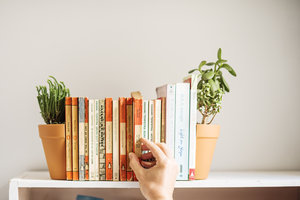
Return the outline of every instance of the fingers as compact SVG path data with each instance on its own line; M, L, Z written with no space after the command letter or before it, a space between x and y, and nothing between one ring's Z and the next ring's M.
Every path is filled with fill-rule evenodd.
M149 162L147 161L141 161L141 165L145 168L147 168L147 169L152 167L156 165L156 161Z
M168 158L172 158L172 155L169 148L168 147L165 143L157 143L157 146L161 147L160 148L165 154Z
M166 159L166 155L165 154L157 145L150 141L146 139L142 138L141 137L141 142L148 147L151 152L156 159L158 161L162 161Z
M135 153L131 153L133 152L129 153L130 163L129 162L130 166L136 175L138 179L143 173L144 171L144 169L141 165L138 158Z

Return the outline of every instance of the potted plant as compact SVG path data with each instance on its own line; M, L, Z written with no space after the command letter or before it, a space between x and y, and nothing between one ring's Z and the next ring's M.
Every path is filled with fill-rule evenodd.
M189 73L198 73L198 77L199 81L197 85L197 108L201 114L202 118L201 123L197 123L196 134L196 160L195 175L195 179L207 179L210 168L217 139L218 139L220 131L220 126L211 124L214 119L216 115L220 111L221 107L222 98L225 93L230 91L228 84L225 80L223 75L222 70L228 71L231 75L236 76L236 73L232 67L228 64L226 60L221 57L222 50L219 47L217 55L217 62L210 62L202 61L196 69L192 69ZM204 66L208 66L209 67L204 69Z
M40 138L41 138L48 167L51 179L66 179L65 154L65 115L65 97L70 96L69 88L66 88L63 82L59 82L52 76L48 76L51 78L47 80L48 86L48 91L46 86L36 86L38 94L37 97L41 113L42 116L46 124L42 124L38 126Z

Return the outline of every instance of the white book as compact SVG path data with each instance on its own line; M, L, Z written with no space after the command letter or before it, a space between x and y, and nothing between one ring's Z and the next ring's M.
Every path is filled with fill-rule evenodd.
M172 155L174 156L174 147L175 127L175 84L169 84L156 88L157 99L158 98L165 97L166 99L166 134L165 138L166 144L170 147Z
M154 103L153 101L155 100L149 100L149 108L148 115L149 113L148 119L149 123L148 124L148 140L153 141L153 137L154 125Z
M78 115L79 121L78 129L79 135L79 174L79 179L80 181L84 181L85 179L85 166L84 168L85 162L84 164L85 154L84 150L85 142L85 132L84 134L85 128L85 104L84 99L83 97L79 97L78 102L79 107L78 105L79 117Z
M95 124L94 141L94 162L95 178L94 180L98 181L99 179L99 121L99 101L97 98L95 101Z
M113 181L119 181L119 104L118 100L113 100L113 114L112 118L113 124Z
M161 101L160 99L156 99L155 101L155 105L154 106L155 109L154 114L155 112L154 122L155 126L154 124L155 129L154 134L154 139L155 143L160 143L161 141Z
M175 150L174 155L177 162L179 166L179 173L177 177L177 180L188 180L189 174L189 119L190 115L189 114L189 109L190 99L189 101L190 93L190 84L188 83L177 83L176 86L176 91L175 96L176 102L175 125Z
M149 127L148 126L149 122L148 117L149 113L148 115L149 104L148 106L149 101L147 100L143 100L143 108L142 123L142 129L143 133L142 134L143 138L148 139L149 139L148 136Z
M95 101L92 99L90 99L89 102L89 180L95 180L95 173L94 168L95 170L94 163L94 156L93 158L94 152L94 140L95 118L94 114L95 112Z
M190 126L189 149L189 180L194 180L195 178L195 173L196 147L196 134L197 114L197 75L195 74L191 74L182 80L186 83L190 83L190 118L189 123L190 121Z

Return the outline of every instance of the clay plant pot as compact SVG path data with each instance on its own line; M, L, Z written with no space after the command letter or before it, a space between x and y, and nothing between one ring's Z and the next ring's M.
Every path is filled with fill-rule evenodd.
M196 158L195 175L195 179L198 180L203 180L207 178L210 170L211 163L212 161L215 148L217 139L218 139L220 132L220 127L219 125L215 125L197 124L196 135Z
M39 135L42 141L43 146L46 159L51 179L61 180L65 180L66 178L66 172L65 151L65 125L63 124L49 124L45 125L40 125L38 126L39 130Z

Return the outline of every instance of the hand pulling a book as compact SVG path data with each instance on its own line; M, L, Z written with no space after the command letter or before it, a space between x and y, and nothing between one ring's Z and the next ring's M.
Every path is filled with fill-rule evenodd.
M179 170L178 164L176 162L166 144L162 143L154 143L146 139L142 138L139 140L142 144L142 150L151 152L146 153L141 155L141 162L134 152L129 154L130 162L130 166L133 170L139 182L140 189L145 198L151 200L159 200L161 199L166 200L173 199L173 195L174 187Z

